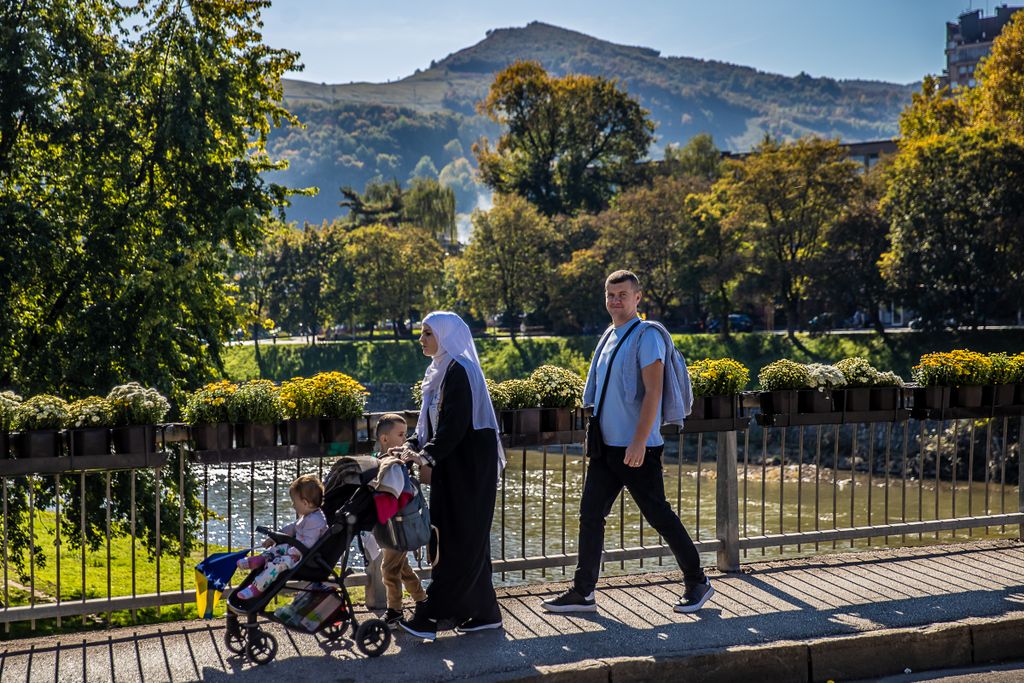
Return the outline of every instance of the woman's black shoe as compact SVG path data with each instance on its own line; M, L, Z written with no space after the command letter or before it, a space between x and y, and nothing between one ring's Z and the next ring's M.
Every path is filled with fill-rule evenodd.
M426 640L432 641L436 638L437 628L436 620L430 619L415 613L412 619L408 620L402 619L398 621L398 626L410 634Z
M460 633L464 633L495 629L502 629L502 621L499 619L496 621L488 619L478 619L474 618L465 621L456 626L455 630Z

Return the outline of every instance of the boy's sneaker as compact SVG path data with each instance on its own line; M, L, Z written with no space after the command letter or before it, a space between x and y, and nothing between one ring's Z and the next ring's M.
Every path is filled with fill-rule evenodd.
M383 617L386 624L393 627L403 618L404 614L403 610L397 610L388 608Z
M560 613L579 612L593 612L597 611L597 607L593 591L589 596L585 596L573 589L571 589L564 594L556 598L546 600L542 602L542 608L550 612Z
M433 641L436 637L437 628L437 624L436 620L431 619L414 614L413 618L408 620L402 619L398 621L398 626L410 634L429 641Z
M674 607L675 611L681 613L692 613L700 610L709 599L713 596L715 591L707 577L705 577L703 582L691 585L687 585L682 596Z
M502 622L500 619L497 621L473 618L465 621L456 626L455 631L462 633L466 633L494 629L498 629L502 628Z

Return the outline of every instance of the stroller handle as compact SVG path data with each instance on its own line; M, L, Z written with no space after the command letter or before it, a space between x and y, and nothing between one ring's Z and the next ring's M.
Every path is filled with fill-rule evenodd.
M310 551L307 547L292 536L274 531L264 526L257 526L255 530L271 538L275 543L293 546L298 549L301 553L305 554Z

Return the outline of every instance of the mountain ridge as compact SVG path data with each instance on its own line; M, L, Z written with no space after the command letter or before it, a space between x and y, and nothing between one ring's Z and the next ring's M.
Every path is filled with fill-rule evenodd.
M408 76L388 83L319 84L291 79L284 80L285 103L307 124L307 131L276 131L271 138L271 152L293 161L293 168L274 178L294 186L319 185L322 198L297 202L296 206L318 204L312 218L321 219L338 214L336 188L341 184L359 187L374 178L407 180L418 167L422 174L456 175L466 187L465 165L472 166L471 144L483 134L492 138L501 133L497 126L476 114L475 104L485 96L495 73L516 60L535 60L552 74L580 73L614 78L649 111L657 126L651 156L658 157L667 143L682 144L696 133L709 132L720 148L734 152L749 149L767 134L784 138L818 135L852 142L894 137L898 130L898 117L917 85L860 79L836 79L799 74L793 77L761 71L753 67L683 56L664 56L653 48L612 43L580 32L540 22L531 22L525 26L491 29L481 41L451 53ZM468 209L473 192L466 189L459 204ZM308 219L303 208L291 215Z

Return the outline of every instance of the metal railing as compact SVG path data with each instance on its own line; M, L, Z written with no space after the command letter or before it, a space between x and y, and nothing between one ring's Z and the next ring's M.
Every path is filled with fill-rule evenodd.
M725 431L719 422L708 433L692 422L684 433L669 434L663 464L667 498L685 523L705 561L729 572L746 560L878 544L901 545L994 535L1024 539L1024 468L1020 456L1024 415L981 419L918 420L907 417L881 422L774 427L739 419ZM23 621L35 629L39 620L92 622L95 618L133 620L151 617L138 612L176 606L182 617L194 599L193 565L208 553L255 546L257 524L280 525L291 518L286 484L301 473L326 474L335 458L325 446L240 449L230 457L200 458L186 447L187 431L175 425L162 430L160 453L106 458L104 466L75 457L0 461L0 485L3 491L3 607L0 618L7 630ZM578 506L588 463L577 443L511 447L498 491L492 535L493 571L499 581L518 582L565 576L575 563ZM607 573L673 567L670 550L644 521L629 496L621 496L607 522L604 561ZM23 565L14 562L19 533L33 539L41 550L22 554ZM547 441L580 441L581 431L572 432ZM18 518L17 496L28 509ZM356 574L349 583L363 584L366 575Z

